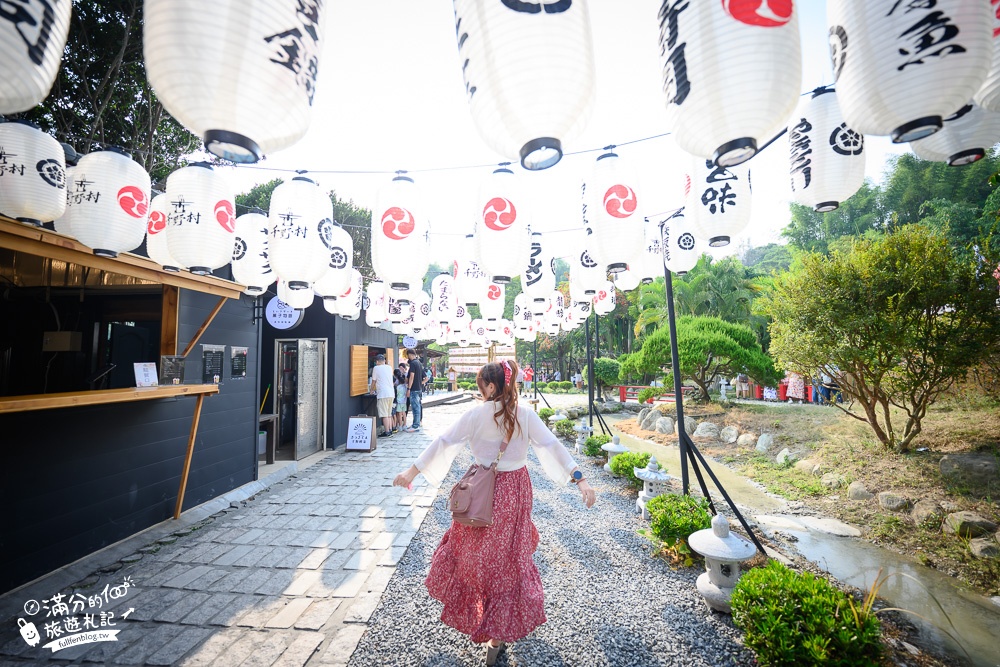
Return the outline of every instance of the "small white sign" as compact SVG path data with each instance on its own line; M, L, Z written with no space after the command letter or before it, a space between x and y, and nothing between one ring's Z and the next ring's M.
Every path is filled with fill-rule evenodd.
M156 366L156 362L145 362L143 363L134 363L134 367L136 387L153 387L158 386L158 382Z
M414 348L417 346L418 342L416 338L412 336L405 336L403 339L403 346L406 348Z
M347 433L346 451L373 451L376 445L376 441L374 432L375 418L370 416L361 415L349 418Z
M298 310L287 304L277 297L273 297L267 304L265 310L265 316L267 321L273 328L281 330L289 330L294 328L302 321L304 314L304 310Z

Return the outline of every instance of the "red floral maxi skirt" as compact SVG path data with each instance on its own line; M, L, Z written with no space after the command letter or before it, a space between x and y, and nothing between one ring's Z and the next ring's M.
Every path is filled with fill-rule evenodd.
M445 604L440 620L480 643L493 639L511 642L521 639L546 621L541 578L531 556L539 543L539 534L531 519L533 497L530 479L526 466L516 470L497 473L494 498L493 525L488 527L470 527L454 522L444 535L434 554L425 584L431 596Z

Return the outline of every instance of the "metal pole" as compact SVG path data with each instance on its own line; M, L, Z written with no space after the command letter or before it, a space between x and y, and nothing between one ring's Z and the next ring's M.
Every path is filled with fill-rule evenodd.
M537 353L537 331L536 333L536 337L533 343L533 371L532 384L534 391L534 400L538 400L537 379L535 376L538 374Z
M599 329L599 319L595 313L595 334L594 338L595 342L595 350L594 357L595 359L600 357Z
M682 491L684 495L689 495L688 448L687 440L684 436L686 432L684 427L683 402L676 329L676 323L671 273L664 264L665 290L665 298L668 311L668 318L670 338L672 368L674 383L675 399L681 468Z
M593 421L593 402L594 398L593 391L593 359L591 355L590 332L589 322L590 318L589 315L585 322L586 346L588 377L588 415L589 425L592 429ZM595 318L597 314L593 312L593 308L590 309Z

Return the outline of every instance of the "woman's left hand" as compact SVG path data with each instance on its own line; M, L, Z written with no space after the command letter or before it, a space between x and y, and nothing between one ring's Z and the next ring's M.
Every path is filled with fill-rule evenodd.
M581 480L578 485L583 500L587 508L592 507L596 501L596 493L586 480Z

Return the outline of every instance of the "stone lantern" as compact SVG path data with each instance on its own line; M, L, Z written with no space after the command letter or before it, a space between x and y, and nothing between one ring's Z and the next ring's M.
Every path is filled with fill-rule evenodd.
M688 539L688 543L692 550L702 555L705 559L707 571L699 576L696 583L698 591L704 598L709 609L732 614L730 602L731 595L740 575L740 563L752 557L756 552L756 548L751 542L740 536L730 533L728 518L718 513L712 520L712 528L695 532Z
M557 413L550 416L547 421L548 425L554 433L557 422L564 420L568 418L565 414Z
M644 520L650 520L650 516L645 504L653 498L667 492L667 483L672 477L662 470L655 458L651 457L646 468L633 468L634 474L643 481L643 489L639 494L636 504L637 510L641 513Z
M613 474L611 467L611 460L617 455L621 453L628 452L628 448L620 443L620 436L615 435L610 443L603 444L601 448L607 453L608 461L604 467L605 471Z
M582 455L584 451L584 446L587 438L592 433L593 428L587 424L583 418L581 418L580 422L574 426L574 431L577 431L576 450L577 455Z

